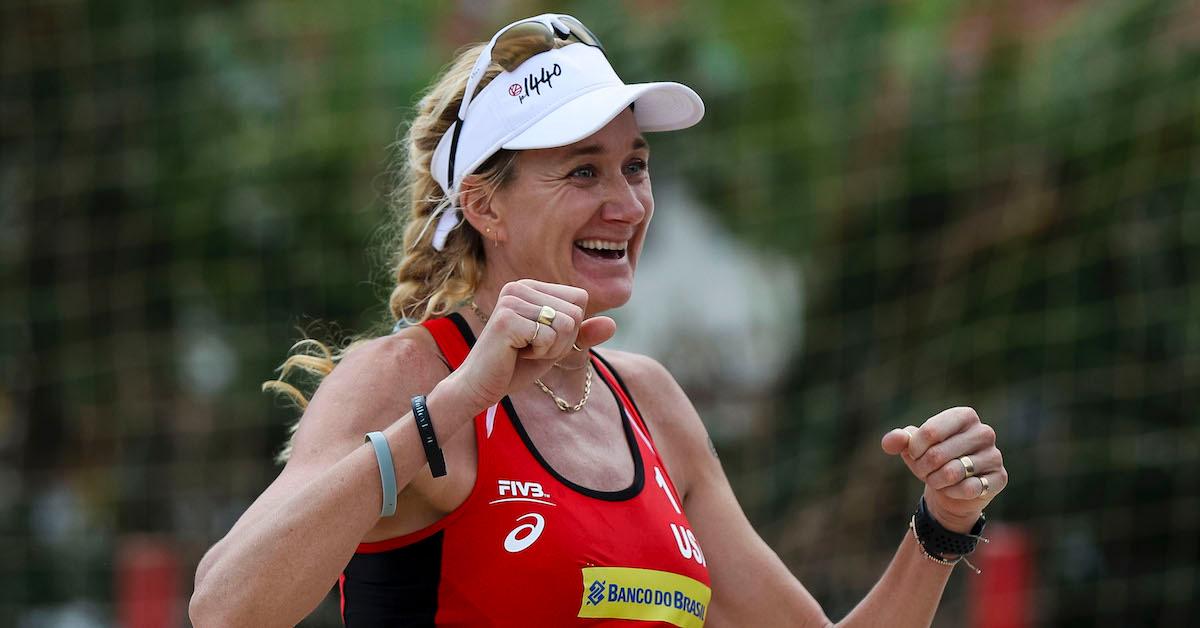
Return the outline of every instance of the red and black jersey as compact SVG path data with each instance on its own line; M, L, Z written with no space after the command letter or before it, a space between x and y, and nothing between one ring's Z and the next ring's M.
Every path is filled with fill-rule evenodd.
M361 544L340 579L343 620L347 626L608 626L617 625L702 627L712 593L705 558L647 428L623 383L610 365L593 352L592 366L617 400L623 416L624 435L635 465L632 485L618 491L597 491L575 484L553 469L534 446L508 398L475 418L478 471L473 491L461 506L436 523L420 531L384 541ZM462 363L475 339L462 317L453 315L424 323L453 369Z

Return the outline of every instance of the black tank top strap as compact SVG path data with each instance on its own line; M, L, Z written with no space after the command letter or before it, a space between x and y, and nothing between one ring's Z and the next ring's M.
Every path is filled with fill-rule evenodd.
M594 358L593 363L599 375L607 380L620 395L628 408L632 419L653 443L653 436L648 426L644 420L632 394L613 365L594 350L589 353Z
M464 319L457 313L451 313L446 317L427 320L422 324L431 334L450 366L452 371L462 364L474 343L474 335Z

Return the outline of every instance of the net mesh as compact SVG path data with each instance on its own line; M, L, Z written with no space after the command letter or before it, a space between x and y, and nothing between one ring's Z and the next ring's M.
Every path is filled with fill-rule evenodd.
M803 270L803 305L803 344L773 385L712 395L724 382L685 381L710 426L739 499L758 530L835 618L847 613L882 573L920 489L899 463L878 453L878 436L957 404L970 404L997 429L1013 482L988 515L1025 531L1032 544L1033 625L1184 625L1199 615L1200 431L1195 420L1200 387L1200 8L1185 1L894 3L856 1L802 5L766 1L558 6L598 32L626 81L672 78L693 86L707 101L706 122L689 132L655 137L655 176L679 183L742 242L789 257ZM0 6L0 456L0 625L135 625L138 579L151 563L175 579L164 615L182 625L196 561L278 472L271 463L293 414L257 392L302 330L323 338L345 336L384 320L388 281L381 235L390 141L417 93L457 47L518 16L548 10L538 2L425 4L275 2L13 1ZM937 625L963 625L980 596L965 575L952 578ZM305 625L338 625L336 604L327 601ZM716 423L738 412L751 415L744 430L729 432Z

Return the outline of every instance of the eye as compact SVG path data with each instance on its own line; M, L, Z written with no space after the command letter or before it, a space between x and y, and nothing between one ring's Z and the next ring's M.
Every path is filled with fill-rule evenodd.
M648 168L648 163L642 159L635 159L626 164L625 169L626 174L630 176L637 175L645 172Z
M568 177L577 178L596 178L596 170L594 166L588 165L581 166L571 171Z

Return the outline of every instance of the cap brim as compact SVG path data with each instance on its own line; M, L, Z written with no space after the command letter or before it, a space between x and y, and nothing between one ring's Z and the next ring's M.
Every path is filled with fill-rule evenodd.
M629 85L610 85L587 92L559 107L524 131L502 145L504 149L519 150L559 147L577 142L597 132L633 103L638 128L645 132L680 130L692 126L702 119L704 112L703 102L693 90L682 84L671 82L657 82Z

